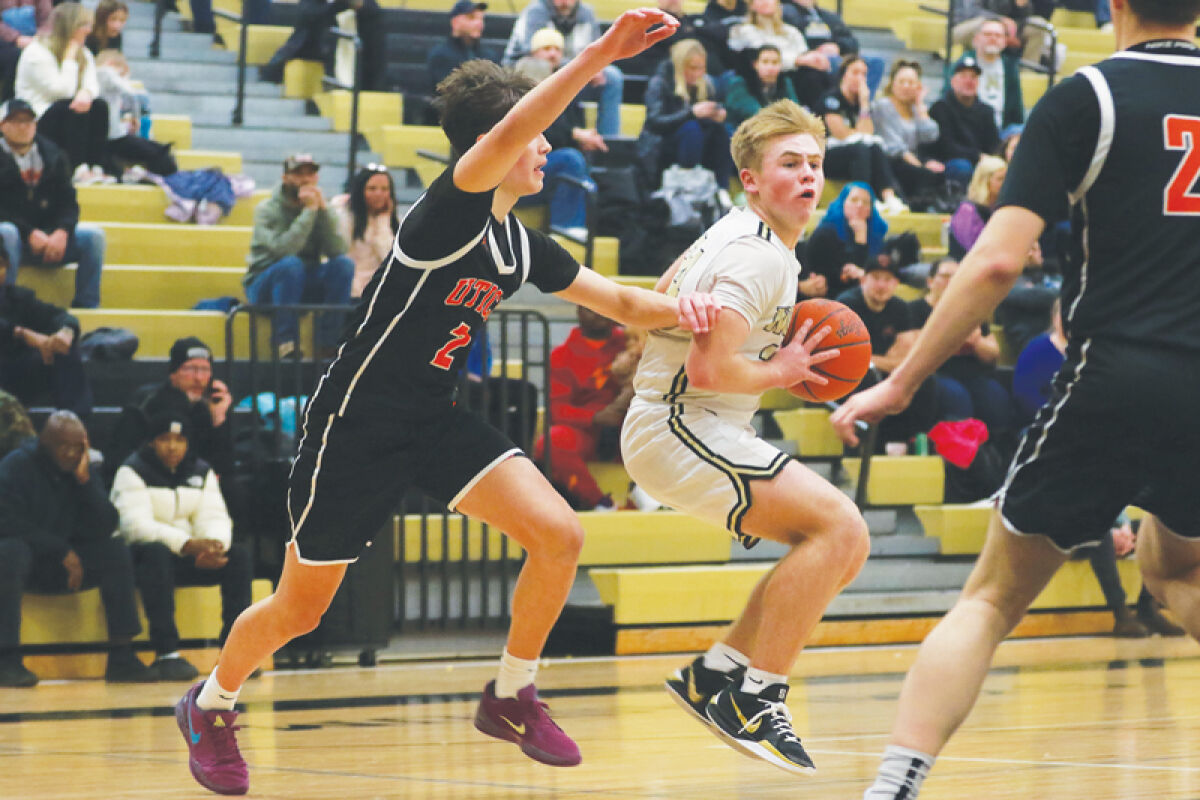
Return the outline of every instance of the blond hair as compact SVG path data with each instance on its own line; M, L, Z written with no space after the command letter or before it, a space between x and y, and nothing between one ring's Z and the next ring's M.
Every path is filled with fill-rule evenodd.
M761 169L763 155L771 141L783 136L806 134L812 135L824 152L826 133L824 122L806 109L791 100L784 99L772 103L741 123L734 134L731 145L733 159L738 169Z
M770 15L765 15L761 14L749 8L745 21L757 28L765 30L769 30L772 34L780 35L785 32L785 24L782 12L782 3L777 2L775 12Z
M120 50L110 48L102 50L96 54L94 60L97 67L102 67L111 65L124 70L128 70L128 62Z
M80 28L93 22L93 12L76 2L64 2L54 7L51 13L48 33L44 35L44 41L47 47L54 56L57 63L61 66L70 40ZM79 68L78 74L81 81L87 65L85 51L87 47L80 47L75 55Z
M982 205L988 205L990 200L988 189L988 184L992 176L1001 169L1007 168L1008 164L1000 157L988 155L982 155L974 170L967 192L967 198L970 202Z
M707 54L702 44L697 39L686 39L675 43L670 49L670 57L674 70L674 93L686 102L691 102L691 97L684 75L686 62L697 54L706 60ZM708 99L708 81L705 74L695 88L695 102L701 102Z

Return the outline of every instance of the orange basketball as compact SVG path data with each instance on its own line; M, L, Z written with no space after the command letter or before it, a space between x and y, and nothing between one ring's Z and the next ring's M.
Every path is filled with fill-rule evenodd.
M823 327L830 326L831 330L814 350L814 354L833 349L839 350L839 356L814 366L813 371L828 379L828 384L822 385L803 381L788 388L791 393L809 402L825 402L842 398L856 388L868 370L872 354L869 332L859 316L844 304L829 299L809 299L796 304L788 331L783 340L786 346L807 319L814 321L807 336L812 336Z

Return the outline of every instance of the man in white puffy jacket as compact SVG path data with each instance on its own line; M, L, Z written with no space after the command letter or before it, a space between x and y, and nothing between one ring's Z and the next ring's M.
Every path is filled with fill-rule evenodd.
M212 468L188 450L188 422L182 414L166 412L151 418L147 443L128 458L116 472L110 498L120 514L120 533L132 549L134 569L157 658L152 666L161 680L192 680L199 672L178 653L180 638L175 622L174 588L178 585L221 585L223 627L219 639L223 643L235 618L251 603L252 562L249 550L231 543L232 524Z

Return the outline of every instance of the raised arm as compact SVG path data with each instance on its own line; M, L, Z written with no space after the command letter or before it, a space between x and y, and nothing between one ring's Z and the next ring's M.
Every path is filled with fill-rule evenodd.
M679 23L665 12L653 9L636 9L623 13L603 36L585 48L581 53L523 97L500 122L478 140L460 159L455 167L454 184L466 192L483 192L498 186L520 157L523 149L553 123L589 80L613 62L633 56L674 33Z

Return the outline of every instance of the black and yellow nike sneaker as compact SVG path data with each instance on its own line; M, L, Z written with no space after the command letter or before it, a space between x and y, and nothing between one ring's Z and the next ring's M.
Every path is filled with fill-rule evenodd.
M705 713L717 735L736 749L751 756L760 758L793 774L808 775L815 773L816 768L791 726L791 714L785 703L788 686L782 683L768 686L759 694L746 693L740 690L740 682L728 686L715 695L706 708Z
M740 681L744 673L744 667L739 667L727 673L705 667L703 663L704 656L699 656L689 664L679 669L665 681L666 688L673 699L686 711L706 726L711 727L712 723L705 714L705 709L712 698L719 692L731 683Z

